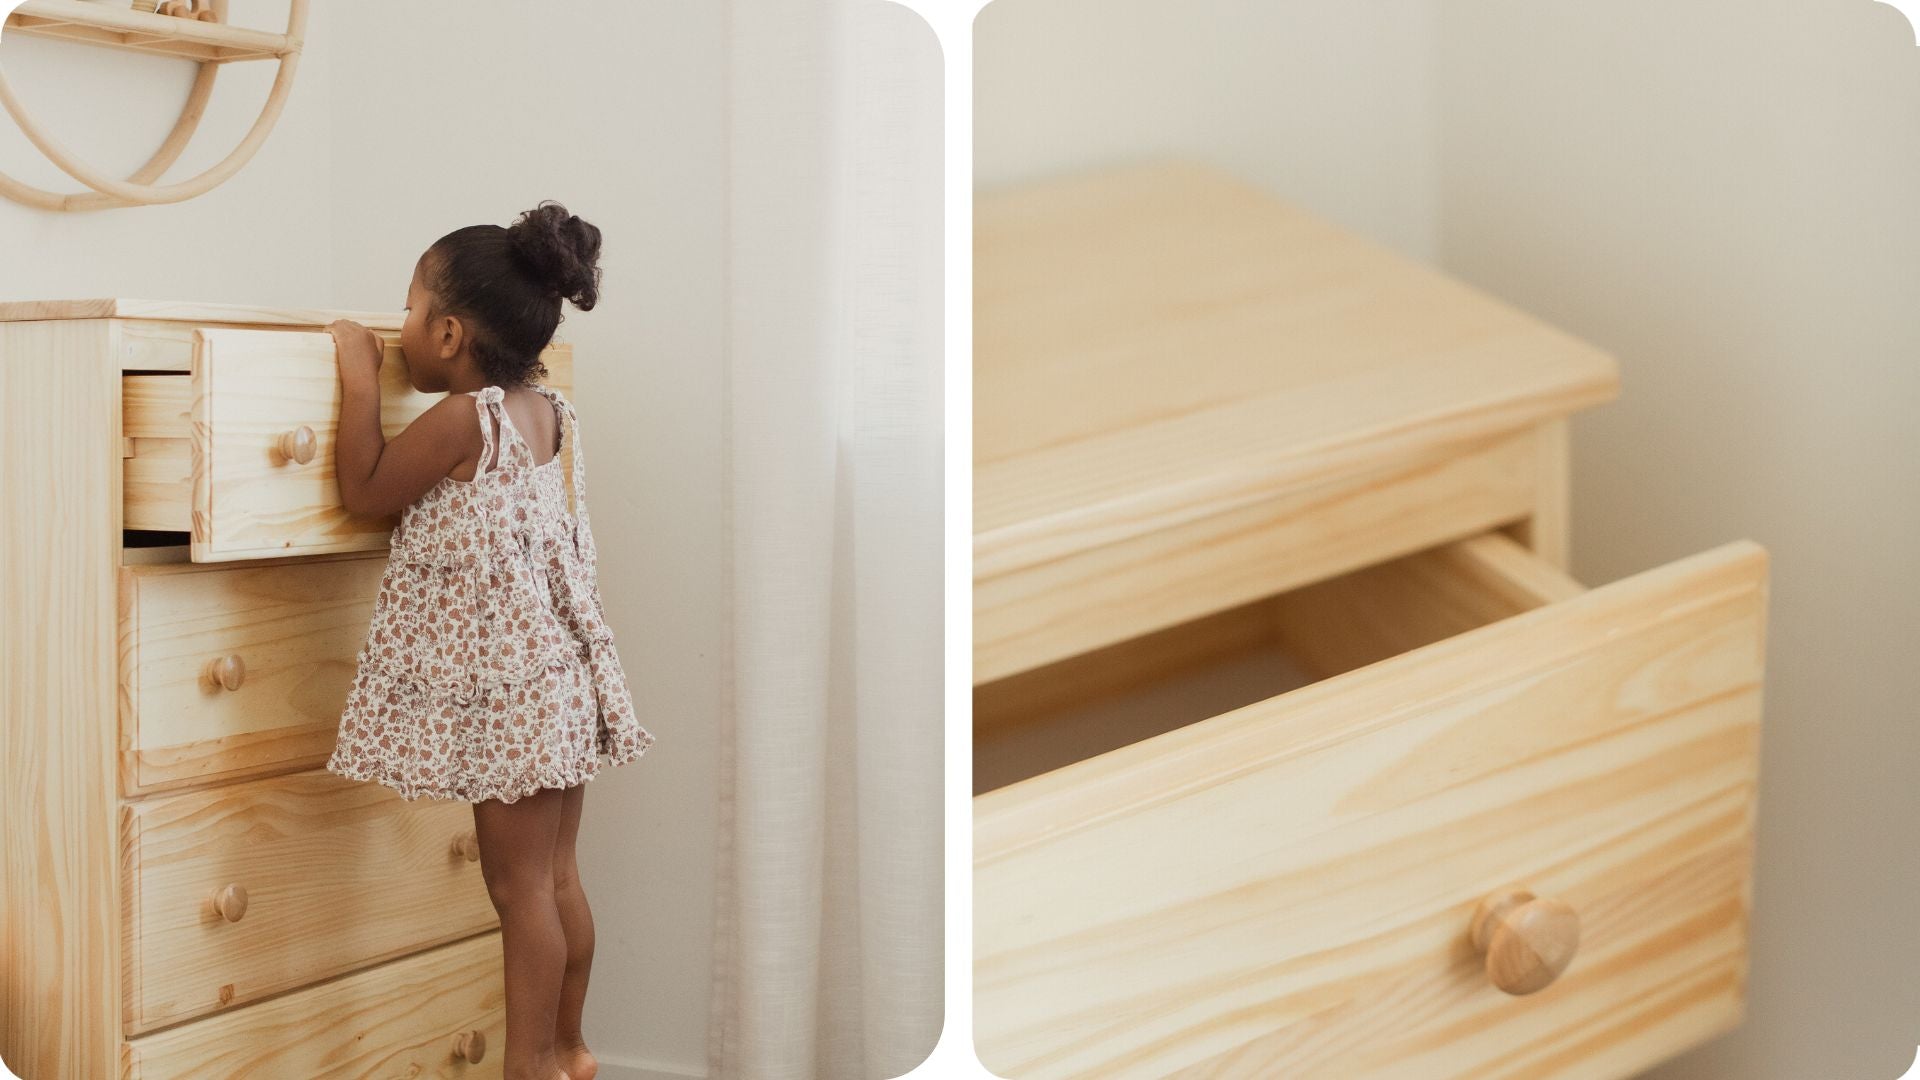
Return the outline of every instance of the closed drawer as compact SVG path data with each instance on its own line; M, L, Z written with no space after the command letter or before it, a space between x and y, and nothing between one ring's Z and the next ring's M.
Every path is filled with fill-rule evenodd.
M497 925L473 844L471 807L462 801L404 800L383 785L354 782L318 770L128 803L122 807L126 1032L132 1034L242 1004Z
M341 507L333 462L339 403L336 347L330 333L201 327L195 331L191 372L122 376L123 520L125 528L189 533L192 561L207 562L303 554L384 549L397 519L350 515ZM390 439L442 396L413 391L396 338L389 336L381 372L383 429ZM541 354L550 371L549 383L565 391L570 385L571 345L554 345Z
M355 555L244 565L161 564L123 566L120 581L120 714L123 794L132 794L305 767L323 762L330 753L386 561L383 557Z
M504 1043L504 995L500 934L489 932L278 998L134 1039L126 1043L122 1080L225 1080L231 1078L322 1080L487 1080L501 1077Z
M1525 428L1488 438L1449 445L1358 474L1332 476L1297 490L1252 499L1226 512L1194 513L1186 506L1128 519L1136 534L1115 538L1066 528L1028 533L1018 551L987 538L976 539L974 567L974 677L977 683L997 679L1315 580L1526 518L1533 510L1542 467L1537 429Z
M1630 1076L1737 1023L1743 1016L1767 590L1766 552L1743 540L1589 591L1501 535L1490 532L1239 607L976 688L975 982L978 1051L990 1069L1007 1078L1197 1076L1381 1078ZM1478 906L1510 885L1569 906L1579 925L1570 965L1543 988L1511 993L1493 985L1488 957L1504 972L1540 938L1509 929L1484 956L1468 932Z

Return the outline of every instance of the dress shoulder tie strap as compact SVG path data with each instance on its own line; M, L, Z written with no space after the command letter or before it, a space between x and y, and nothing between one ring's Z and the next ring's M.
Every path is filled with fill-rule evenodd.
M495 384L470 393L476 400L483 436L483 453L480 464L489 468L476 468L475 480L478 481L483 472L490 475L509 462L516 462L530 470L534 465L533 453L505 408L503 389ZM494 429L497 425L499 431L498 454L494 452L495 443Z
M564 426L563 449L567 444L572 446L571 478L573 483L574 539L576 551L591 567L597 558L588 517L586 466L583 442L580 438L577 413L571 403L555 389L535 383L534 388L553 404Z

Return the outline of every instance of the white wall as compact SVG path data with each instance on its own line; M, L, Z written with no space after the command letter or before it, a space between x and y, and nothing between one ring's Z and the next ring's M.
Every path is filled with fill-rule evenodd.
M1109 161L1180 151L1230 167L1325 218L1439 267L1614 351L1622 361L1622 398L1573 419L1574 575L1594 585L1742 536L1769 547L1773 577L1748 1021L1739 1030L1649 1074L1668 1080L1892 1079L1906 1072L1920 1039L1920 937L1910 921L1920 889L1919 668L1914 612L1920 599L1920 454L1914 418L1920 411L1920 208L1920 49L1896 10L1867 0L1629 0L1608 4L1496 0L1408 3L996 0L976 22L976 176L982 187Z
M1430 6L1386 0L1350 0L1344 3L1255 3L1233 0L993 0L976 17L975 178L985 188L1050 174L1159 156L1185 155L1230 168L1349 228L1423 258L1433 252L1436 222L1430 141L1436 128L1429 94Z
M585 1030L610 1079L640 1075L622 1064L673 1076L705 1073L714 843L714 744L723 620L720 387L725 295L726 4L613 0L551 5L499 0L328 0L313 4L304 59L284 116L249 166L209 194L178 204L80 214L46 212L0 201L0 298L141 297L398 311L415 259L436 237L467 223L505 223L542 198L555 198L603 229L604 301L590 314L567 310L559 335L576 346L576 381L606 604L643 720L660 740L647 758L594 780L587 798L579 855L599 934ZM18 94L58 137L117 176L142 164L170 127L193 77L191 64L7 34L0 59ZM272 79L271 63L223 69L202 129L168 181L217 162L252 123ZM77 190L8 123L0 123L0 170L44 187ZM286 0L234 2L235 22L277 29L285 24Z
M165 206L70 213L43 211L0 198L0 295L10 299L111 297L174 298L267 304L317 303L331 291L332 222L325 187L332 162L328 134L332 85L333 28L322 13L309 21L309 46L277 128L245 168L206 196ZM177 119L196 70L192 63L8 33L0 36L0 65L31 116L63 145L100 170L124 178L150 158ZM272 62L234 64L219 72L200 130L162 182L184 180L219 162L240 141L259 113L275 74ZM4 113L0 113L0 170L23 182L64 193L86 190L43 157ZM280 30L286 26L287 0L246 0L234 13L244 24Z
M589 490L605 601L641 719L659 740L645 758L595 779L587 794L578 854L598 933L585 1033L600 1060L688 1075L704 1074L713 892L715 740L724 618L721 375L725 353L726 5L678 0L599 0L561 5L469 0L330 0L323 6L337 27L328 201L338 238L330 253L340 307L397 307L416 259L439 235L474 222L505 224L542 199L556 199L603 230L603 298L591 313L566 307L557 338L575 345L575 391L589 462Z
M1622 397L1574 421L1574 572L1586 582L1606 582L1730 539L1750 536L1770 549L1772 573L1748 1020L1736 1033L1650 1074L1663 1080L1891 1079L1905 1074L1920 1043L1920 843L1920 669L1915 605L1920 599L1920 201L1920 48L1897 10L1865 0L1616 1L1607 5L1449 0L1435 25L1442 266L1613 351L1622 360Z

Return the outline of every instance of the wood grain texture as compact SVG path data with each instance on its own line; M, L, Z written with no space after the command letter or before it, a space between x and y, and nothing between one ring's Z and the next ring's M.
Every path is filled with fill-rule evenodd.
M133 4L106 5L68 0L24 0L5 16L5 29L24 35L42 36L122 50L220 63L273 58L300 50L300 36L254 29L205 18L162 18Z
M500 1080L504 1055L504 997L499 932L493 931L237 1010L132 1039L127 1043L125 1066L119 1080L209 1080L235 1078L271 1080ZM484 1032L488 1050L477 1065L454 1059L454 1039L459 1033L477 1029Z
M1563 570L1571 566L1571 523L1570 418L1563 417L1541 423L1537 428L1539 462L1535 471L1537 488L1533 513L1528 517L1505 528L1509 535L1523 543L1544 561Z
M390 789L315 770L129 803L121 815L127 901L126 1016L128 1035L248 1002L498 925L479 867L453 851L453 842L474 828L470 804L453 800L406 801ZM231 923L212 910L211 897L229 883L243 887L249 900L243 918Z
M277 555L377 549L384 546L397 519L354 516L341 509L332 451L340 402L336 347L331 334L239 329L203 329L198 332L191 408L193 460L191 526L193 560L199 562ZM402 364L381 367L381 420L389 438L437 401L439 396L417 393L407 382ZM302 426L312 429L326 450L313 462L302 465L286 460L279 451L281 436Z
M1766 552L1745 540L1535 608L1401 655L987 792L975 798L976 1026L980 1057L997 1074L1021 1077L1235 1077L1442 1078L1630 1076L1738 1022L1743 1010L1767 585ZM1466 935L1471 914L1484 894L1514 882L1571 902L1584 925L1580 955L1554 985L1516 999L1491 987ZM1550 575L1509 584L1512 600L1555 589ZM1449 611L1451 584L1406 602ZM1501 560L1464 558L1460 564L1498 570Z
M1535 505L1536 436L1527 430L1414 455L1377 470L1328 481L1210 517L1162 524L1138 537L1080 551L1025 568L990 575L976 562L974 597L974 680L987 682L1202 615L1524 517Z
M128 527L193 533L193 560L205 562L301 554L383 549L397 518L353 517L340 508L332 451L338 416L337 354L330 333L191 327L199 352L190 378L163 374L129 374L122 380L126 436L133 442L124 468ZM386 347L381 373L382 426L390 439L441 397L412 390L396 335L382 334ZM304 465L287 460L279 447L282 436L303 426L316 433L320 455ZM571 391L571 345L552 345L541 355L550 372L548 383L564 393ZM572 447L568 440L561 455L570 491Z
M175 564L127 566L121 570L121 737L123 790L127 795L313 764L329 755L386 562L382 556L352 555L260 564ZM215 685L206 676L207 663L228 656L238 656L246 668L243 683L233 691Z
M0 730L0 1024L0 1059L26 1080L74 1080L113 1075L117 1067L120 960L113 726L115 682L115 558L118 547L121 467L114 329L106 322L17 322L0 324L0 471L6 503L5 541L0 544L0 643L4 648Z
M1526 428L1615 396L1618 366L1609 355L1481 291L1324 222L1250 184L1202 166L1176 162L1112 169L980 196L975 210L975 573L997 575L1405 460L1446 444Z
M192 301L101 298L5 301L0 303L0 322L27 320L102 319L111 318L216 324L305 326L320 328L339 318L351 319L376 330L398 331L404 322L404 313L227 304Z
M1272 641L1321 679L1406 653L1477 627L1582 594L1584 587L1500 532L1491 532L1309 585L1269 601Z
M410 804L380 786L285 775L318 765L330 749L380 557L329 555L253 559L243 565L192 565L186 531L188 499L192 433L178 388L192 385L191 344L216 315L245 321L259 309L9 304L0 320L0 391L7 398L0 447L10 534L0 552L5 715L0 744L0 1058L26 1080L120 1077L498 1076L501 1059L499 936L462 953L421 946L493 922L476 864L452 858L453 822L471 827L466 804ZM231 953L204 947L203 925L172 922L193 872L258 867L249 906L228 905L221 944L255 938ZM227 671L226 706L255 694L245 710L211 711L187 684L207 671L205 652L241 656ZM306 311L263 317L285 343L344 313ZM492 1028L488 1063L456 1064L453 1037L480 1025ZM122 547L124 525L180 533L177 548ZM562 389L570 385L571 348L556 345L546 359ZM467 884L466 892L414 885L445 870ZM193 1018L208 978L224 1012ZM127 1025L170 1024L127 1040ZM481 920L453 930L476 899ZM335 783L336 794L296 789L307 783ZM263 930L276 919L291 927L284 935Z
M1281 650L1312 678L1326 678L1585 591L1584 587L1496 531L1428 549L1316 583L1226 609L973 688L973 724L977 739L1041 716L1085 708L1137 688L1179 679L1250 650Z

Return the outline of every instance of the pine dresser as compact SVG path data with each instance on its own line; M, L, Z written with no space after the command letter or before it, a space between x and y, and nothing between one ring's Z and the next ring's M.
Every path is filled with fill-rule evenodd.
M390 436L436 399L407 386L395 314L110 299L0 303L0 475L5 475L4 724L0 726L0 903L0 1058L24 1080L277 1080L499 1077L505 1013L498 926L481 876L469 804L448 800L405 801L385 787L339 779L324 769L384 563L392 519L353 518L340 509L330 455L339 397L330 321L352 317L384 338L383 420ZM542 355L556 386L571 386L571 345L554 344Z
M1739 539L1591 589L1568 575L1569 416L1619 393L1614 358L1495 298L1342 230L1219 170L1179 161L1140 163L982 193L976 204L974 500L975 996L977 1052L995 1074L1012 1078L1230 1077L1431 1080L1630 1077L1739 1023L1744 1015L1768 580L1766 550Z

